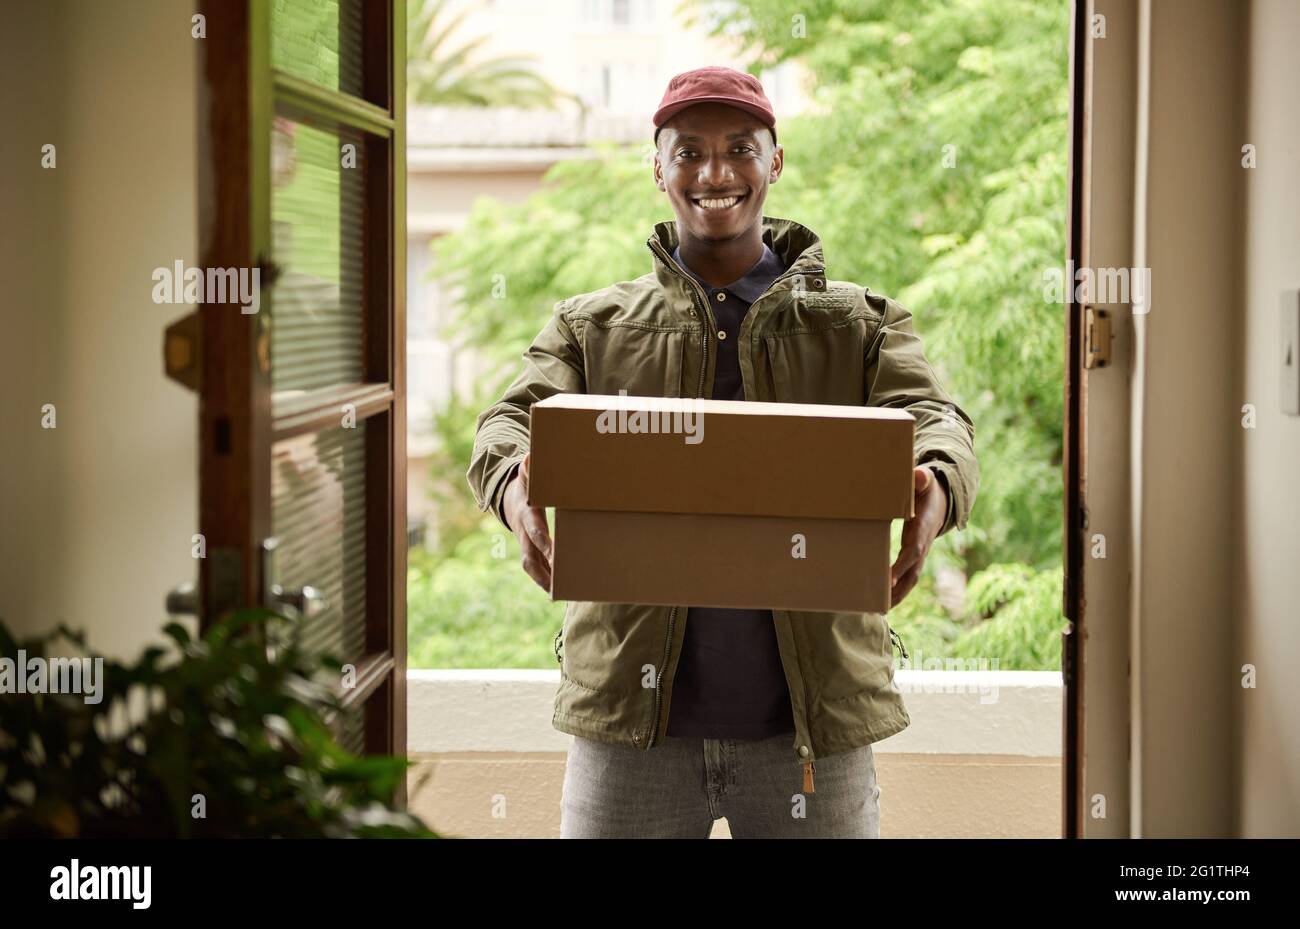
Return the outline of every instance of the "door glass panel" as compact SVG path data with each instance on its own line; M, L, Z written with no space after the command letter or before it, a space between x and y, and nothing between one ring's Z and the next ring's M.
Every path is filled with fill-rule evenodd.
M360 97L363 93L362 24L362 0L274 0L272 11L272 66L277 70L322 86Z
M274 256L281 272L271 291L271 350L272 386L278 402L317 388L362 382L364 371L364 293L365 141L363 135L344 129L325 130L278 115L274 122L272 215Z
M279 539L274 580L286 589L310 585L322 591L328 605L321 616L306 622L302 643L316 654L331 653L344 662L355 662L365 654L366 580L365 434L367 421L362 419L355 428L339 428L284 440L274 446L272 454L272 533Z
M343 710L334 724L334 731L337 739L343 748L355 755L365 755L366 705L363 703Z

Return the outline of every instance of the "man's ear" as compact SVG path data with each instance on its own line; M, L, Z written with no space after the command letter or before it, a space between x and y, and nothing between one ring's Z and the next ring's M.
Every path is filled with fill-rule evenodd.
M769 184L775 183L780 176L783 170L783 147L779 144L777 144L774 151L772 165L769 174Z
M656 151L653 161L653 175L657 188L662 192L666 192L666 183L663 178L662 164L660 158L659 152Z

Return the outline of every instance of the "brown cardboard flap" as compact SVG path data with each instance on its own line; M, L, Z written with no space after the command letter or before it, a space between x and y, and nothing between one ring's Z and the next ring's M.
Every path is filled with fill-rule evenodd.
M532 405L531 414L529 505L588 510L885 520L913 515L913 416L901 410L867 407L578 394L558 394Z
M887 612L890 606L889 566L890 526L886 521L556 510L551 595L556 600L811 611Z

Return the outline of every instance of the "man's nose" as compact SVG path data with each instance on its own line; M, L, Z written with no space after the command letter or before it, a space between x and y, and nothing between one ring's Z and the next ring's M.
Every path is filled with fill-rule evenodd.
M702 184L712 189L720 189L730 184L734 178L734 172L727 158L722 155L710 155L705 157L700 170L699 178Z

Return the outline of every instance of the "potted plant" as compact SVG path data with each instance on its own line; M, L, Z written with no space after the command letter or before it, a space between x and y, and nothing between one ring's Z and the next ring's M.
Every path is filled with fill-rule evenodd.
M231 613L196 640L178 623L164 627L172 647L150 647L131 665L90 656L99 672L95 694L57 692L56 677L35 688L13 686L20 654L26 667L39 668L61 636L85 651L85 637L61 626L50 635L19 642L0 621L0 685L7 671L11 678L0 697L0 837L437 837L414 815L394 809L391 801L410 764L403 758L353 755L340 746L329 725L343 705L321 677L341 672L337 659L307 654L299 642L299 624L271 611L255 610Z

